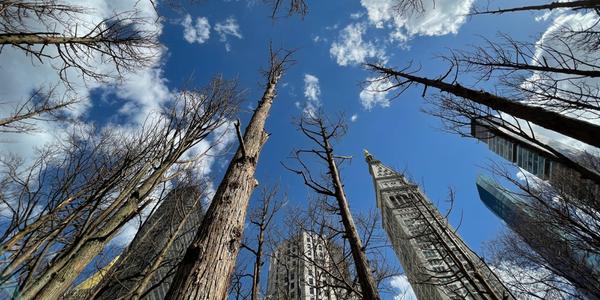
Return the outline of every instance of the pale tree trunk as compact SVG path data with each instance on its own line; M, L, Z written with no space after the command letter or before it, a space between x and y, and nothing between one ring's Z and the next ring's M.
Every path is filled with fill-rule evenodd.
M227 295L228 285L240 247L247 207L251 195L258 183L254 176L259 154L269 135L264 131L264 126L276 94L275 87L284 70L284 65L287 56L280 60L272 52L271 62L266 89L247 127L243 139L238 129L238 137L240 145L230 163L199 229L192 243L188 248L167 294L165 299L225 299Z
M325 130L324 126L320 122L322 141L325 148L329 172L333 184L335 197L338 203L343 224L345 229L345 233L350 246L359 282L361 286L362 298L366 300L380 299L376 283L371 272L364 248L353 219L343 187L343 186L333 153L333 150L329 142L328 134Z
M112 41L107 38L101 37L69 37L56 35L52 35L46 34L47 35L35 34L0 34L0 44L14 44L12 45L25 44L31 45L35 44L46 45L69 44L73 44L94 45L103 42L108 41ZM120 41L117 39L112 39L116 42Z

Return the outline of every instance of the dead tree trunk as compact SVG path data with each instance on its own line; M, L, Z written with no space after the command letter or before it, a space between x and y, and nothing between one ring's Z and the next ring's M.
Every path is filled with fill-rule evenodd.
M267 74L267 82L265 91L247 127L243 139L238 127L238 137L240 144L213 198L210 206L192 244L188 248L182 262L179 266L165 299L225 299L227 294L227 286L235 264L241 241L246 210L251 195L258 182L254 176L255 171L260 152L269 135L264 131L264 126L276 94L275 88L277 83L284 71L290 52L281 58L275 53L271 52L270 63L270 68Z
M422 84L426 87L432 87L451 94L508 114L517 118L529 121L547 129L552 130L596 147L600 147L600 126L539 107L527 105L510 99L482 91L473 90L462 86L458 84L453 84L445 82L440 79L432 79L421 77L379 66L369 64L368 66L374 71L379 73L386 79L394 79L396 82L393 87L399 87L404 88L413 83L417 83Z
M81 234L75 237L75 241L65 247L42 273L22 284L21 299L59 299L91 260L99 254L120 228L133 218L149 204L148 197L159 184L169 179L166 175L178 161L184 153L225 122L235 109L235 87L220 79L215 79L211 86L204 90L182 94L177 105L172 108L164 118L166 122L158 127L152 127L148 139L157 139L161 145L151 159L120 187L117 195L107 208L92 215L84 222ZM116 182L124 179L115 177Z
M322 141L325 146L325 150L330 174L334 189L335 197L338 203L343 224L346 231L346 235L350 246L363 296L363 299L380 299L376 283L372 275L363 246L354 222L343 187L339 172L335 160L332 148L329 141L329 135L326 131L322 123L320 123Z
M267 186L262 188L258 206L250 212L249 223L255 226L258 231L256 235L255 246L251 245L250 241L242 243L241 247L249 251L254 257L253 271L251 277L252 277L251 300L260 300L260 275L261 269L264 263L265 247L265 243L269 238L269 233L270 225L276 214L282 209L285 202L277 198L279 190L278 184L273 186Z
M328 130L321 115L317 116L310 115L302 118L299 125L301 132L313 141L318 144L317 148L296 151L296 158L300 163L304 170L288 169L303 177L305 184L318 193L335 198L337 202L344 229L345 238L347 239L350 246L352 255L361 289L362 299L380 299L378 289L369 265L363 245L354 222L343 187L336 160L346 158L334 155L330 139L341 134L340 131L345 130L345 126L341 121ZM299 156L302 154L312 154L317 156L327 164L327 172L325 176L329 182L323 183L316 182L307 167L306 163L302 162Z
M260 282L260 274L262 263L263 250L264 236L265 231L261 229L259 233L258 239L258 243L253 271L252 285L251 300L259 300Z
M551 10L565 8L576 10L591 9L597 9L600 7L600 3L596 0L581 0L577 1L572 1L560 2L558 1L545 4L528 6L508 8L503 9L480 11L476 11L470 15L493 14L499 14L513 12L526 11L547 10Z

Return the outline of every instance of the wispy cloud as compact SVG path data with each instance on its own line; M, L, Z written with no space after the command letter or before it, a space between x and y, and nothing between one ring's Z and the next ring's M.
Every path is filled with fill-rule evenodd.
M315 113L321 105L320 98L321 93L319 80L316 76L309 74L304 74L304 95L307 100L303 112L306 114L311 115Z
M404 275L394 276L390 281L390 285L399 291L394 298L394 300L418 300L406 276Z
M355 23L347 26L341 30L339 37L336 41L332 43L330 50L330 55L335 59L338 64L342 66L359 64L364 62L370 58L377 58L380 60L385 60L385 52L382 47L378 47L372 42L363 40L363 35L366 31L366 23Z
M210 35L210 31L211 27L207 18L203 17L197 17L194 25L191 15L187 14L184 18L181 24L184 28L184 38L187 42L192 43L197 43L201 44L205 42L209 39Z
M365 109L370 110L376 106L384 107L388 107L390 105L389 100L387 96L389 92L388 90L392 84L390 81L384 80L379 80L373 77L369 77L366 81L368 82L359 95L360 100L361 104Z
M238 23L236 19L232 16L228 17L228 18L221 22L216 23L214 29L220 36L220 41L225 43L225 47L228 52L231 50L231 47L228 40L228 36L232 36L240 39L244 38L240 32L240 28Z
M474 1L475 0L447 0L423 1L423 13L405 14L400 13L393 7L397 4L397 0L361 0L361 4L367 11L367 15L371 24L378 28L393 28L390 37L393 40L404 42L414 36L420 35L425 36L438 36L452 33L456 34L461 26L465 23L467 15Z

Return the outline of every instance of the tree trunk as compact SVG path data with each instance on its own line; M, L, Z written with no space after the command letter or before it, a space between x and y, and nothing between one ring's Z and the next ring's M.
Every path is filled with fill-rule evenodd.
M258 183L254 176L256 166L262 147L269 136L264 130L264 125L276 94L275 89L277 82L282 75L283 69L278 68L274 70L272 65L265 92L246 129L243 139L239 136L241 143L230 163L224 177L219 186L194 240L187 250L165 299L226 299L228 283L234 268L235 262L240 246L246 212L250 196Z
M377 286L372 274L361 240L352 217L339 173L330 143L322 123L320 123L323 142L326 151L329 171L334 186L336 198L340 209L340 213L345 230L345 233L349 243L354 261L359 282L361 286L362 298L366 300L380 299Z
M420 83L426 86L430 86L451 94L467 99L495 110L500 111L521 119L529 121L547 129L560 133L596 147L600 148L600 126L581 120L547 110L541 107L533 106L528 105L482 91L466 88L458 84L451 84L438 80L420 77L373 65L368 65L372 68L386 75L402 77L412 82Z
M257 244L258 244L256 253L254 269L253 270L252 285L251 300L259 300L260 282L260 274L262 263L263 245L264 239L264 235L265 227L264 229L262 223L259 229L259 234Z
M162 165L162 168L155 172L136 192L131 194L125 205L118 210L110 219L107 223L104 224L90 235L84 236L82 241L78 242L68 253L53 263L47 271L40 277L30 284L26 285L21 296L22 300L33 299L60 299L64 293L71 285L76 278L92 259L100 253L104 247L117 232L119 228L136 215L140 203L152 189L168 168Z
M600 7L600 3L596 0L582 0L578 1L552 2L547 4L528 6L510 8L479 12L472 13L472 15L489 14L500 14L504 13L513 12L533 10L550 10L564 8L570 8L575 10L580 9L594 9Z
M50 44L54 45L63 44L73 44L94 45L101 42L113 42L117 43L121 41L117 38L111 39L104 37L67 37L58 35L54 35L50 34L0 34L0 44L9 44L13 45L26 44L30 45L37 44L46 45Z
M179 259L183 257L183 252L177 253L173 246L177 243L183 243L191 241L191 237L184 238L183 235L195 229L201 218L202 212L200 204L200 191L196 186L190 185L188 186L179 186L172 189L158 208L144 223L131 243L99 284L95 288L94 294L87 296L91 299L109 300L116 299L138 299L144 295L152 281L164 281L168 271L163 270L175 268Z

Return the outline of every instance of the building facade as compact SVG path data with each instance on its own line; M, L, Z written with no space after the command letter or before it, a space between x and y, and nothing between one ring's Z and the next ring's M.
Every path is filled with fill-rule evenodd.
M411 183L401 174L384 165L365 150L365 155L375 187L377 207L381 210L383 226L401 263L409 281L418 299L438 300L445 299L515 299L490 269L462 240L417 185Z
M304 231L298 235L283 242L277 247L270 259L268 275L267 294L266 300L329 300L356 299L356 296L346 289L334 288L341 285L338 278L349 277L348 267L343 260L341 250L325 240L317 234Z
M577 171L568 167L553 153L528 140L498 125L507 124L504 120L491 117L487 119L471 119L471 132L472 136L487 144L490 150L524 170L549 183L556 192L564 196L575 197L578 201L589 203L588 209L599 210L597 199L600 195L600 186L593 181L582 177ZM560 152L563 156L576 163L591 170L598 172L597 158L593 158L591 154L583 152L555 141L548 141L548 145Z
M579 238L571 236L558 228L541 223L536 217L539 213L527 198L517 196L505 189L488 177L479 175L477 179L477 188L482 202L496 215L501 219L515 232L537 253L543 258L554 272L569 280L588 299L598 299L586 294L585 288L592 288L600 291L600 257L594 252L584 251L587 247L579 245ZM589 274L584 276L581 274Z
M509 161L539 178L546 180L551 178L559 166L554 155L543 148L506 130L504 130L493 123L482 119L473 119L471 122L471 132L472 136L487 144L490 150ZM498 119L498 122L505 122Z
M164 299L169 287L178 264L183 257L187 248L192 241L201 223L203 214L200 204L200 192L196 186L187 186L174 189L166 197L157 209L148 219L137 233L130 245L126 248L98 286L94 289L95 299L124 299L129 298L130 293L134 291L139 281L146 276L155 261L162 256L162 261L154 271L150 273L152 277L149 285L144 292L142 299L153 300ZM166 248L166 252L161 251Z

